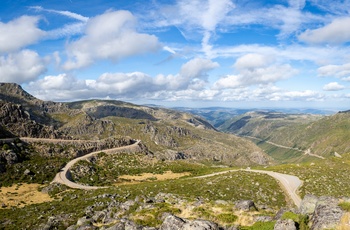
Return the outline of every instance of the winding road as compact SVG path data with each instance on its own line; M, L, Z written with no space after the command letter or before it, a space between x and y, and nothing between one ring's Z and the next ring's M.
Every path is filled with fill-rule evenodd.
M130 145L126 146L118 147L110 149L96 151L74 159L66 164L66 166L58 173L56 175L54 179L51 183L55 183L54 182L63 184L71 188L87 190L106 188L106 187L93 186L89 186L76 183L71 180L71 176L70 169L75 163L81 160L85 160L99 153L104 152L108 154L119 153L126 151L130 152L131 151L138 150L138 145L139 147L140 140L137 140L136 142Z
M230 172L244 171L251 172L266 174L276 179L280 184L288 196L293 202L297 207L300 207L301 202L301 198L300 197L297 193L298 188L302 185L302 181L297 177L292 175L284 174L271 171L260 170L244 169L240 169L238 170L229 170L221 172L214 173L196 177L197 178L203 178L224 174Z
M60 183L65 185L71 188L78 189L89 190L105 188L107 187L89 186L76 183L71 180L70 168L77 162L81 160L85 160L101 152L106 152L104 153L111 154L125 152L136 152L140 150L139 143L140 145L140 140L136 140L133 144L127 146L117 147L115 148L96 151L74 159L66 164L66 166L59 171L56 175L54 179L51 183ZM289 197L294 203L298 207L300 207L301 199L297 193L298 188L301 186L302 182L298 177L286 174L279 173L271 171L260 170L244 169L238 170L230 170L214 173L196 177L194 178L204 178L227 173L231 172L244 171L250 172L261 173L266 174L274 178L279 181L282 187ZM43 141L48 142L60 142L64 141L71 142L74 140L40 139L42 138L20 138L22 141L33 142ZM10 142L15 140L13 137L8 139L0 139L0 142Z
M308 149L305 151L302 150L298 148L296 148L285 146L278 144L275 143L270 141L266 141L260 138L255 137L251 136L243 135L241 136L244 137L257 140L259 141L263 141L271 145L273 145L277 147L286 149L298 151L304 153L306 155L312 156L320 159L325 159L324 157L314 154L312 154L310 149Z

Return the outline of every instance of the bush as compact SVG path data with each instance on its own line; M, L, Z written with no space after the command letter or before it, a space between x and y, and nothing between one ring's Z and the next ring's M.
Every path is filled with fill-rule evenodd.
M338 205L345 211L350 212L350 202L342 202Z

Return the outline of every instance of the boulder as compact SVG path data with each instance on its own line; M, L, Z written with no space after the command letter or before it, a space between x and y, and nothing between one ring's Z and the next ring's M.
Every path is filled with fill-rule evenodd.
M184 225L186 224L186 220L183 219L179 217L172 215L170 215L166 217L161 226L159 230L182 230Z
M335 227L339 224L343 214L343 210L338 206L338 199L331 197L320 197L317 203L313 214L311 220L312 225L311 230L330 229L337 228Z
M314 211L316 206L317 200L318 202L318 197L317 197L313 195L308 194L307 196L306 194L302 201L299 210L300 214L307 215L311 215Z
M257 209L253 201L251 200L241 200L237 202L236 201L235 207L236 209L244 211L257 211Z
M210 221L204 220L193 220L195 221L188 222L183 225L181 229L184 230L219 230L219 226L215 223Z
M287 219L283 220L281 219L277 221L274 227L274 230L297 230L296 225L295 227L295 223L294 221L290 219Z

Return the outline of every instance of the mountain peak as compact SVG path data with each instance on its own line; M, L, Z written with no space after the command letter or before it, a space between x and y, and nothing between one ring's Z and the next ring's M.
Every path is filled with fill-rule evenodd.
M32 104L35 104L36 102L40 102L42 101L38 99L31 95L22 88L19 84L13 83L0 83L0 100L9 101L10 101L14 103L20 103L20 104L24 102Z

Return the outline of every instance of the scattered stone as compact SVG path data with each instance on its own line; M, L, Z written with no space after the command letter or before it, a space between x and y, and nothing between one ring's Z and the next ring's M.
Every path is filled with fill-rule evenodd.
M227 201L221 200L217 200L216 199L215 204L220 205L226 205L229 203Z
M241 200L237 202L235 206L236 209L244 211L257 211L257 209L253 201L251 200Z
M281 219L277 221L274 227L274 230L297 230L296 225L295 227L295 223L294 221L290 219L282 220Z
M23 174L26 175L33 175L35 174L28 169L26 169Z
M257 222L268 222L273 220L274 219L270 216L256 216L255 218L254 216L254 221Z
M183 225L181 229L182 230L219 230L219 226L215 223L210 221L204 220L193 220L195 221L188 222Z

